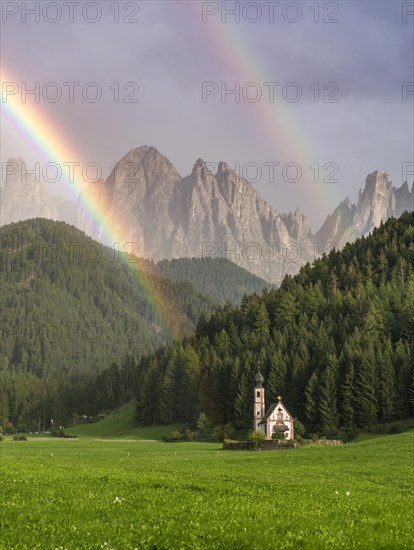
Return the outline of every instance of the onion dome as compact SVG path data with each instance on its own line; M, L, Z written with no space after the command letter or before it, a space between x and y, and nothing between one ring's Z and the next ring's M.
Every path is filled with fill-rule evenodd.
M262 386L264 382L264 378L262 374L258 371L255 377L256 388L257 387L262 387Z

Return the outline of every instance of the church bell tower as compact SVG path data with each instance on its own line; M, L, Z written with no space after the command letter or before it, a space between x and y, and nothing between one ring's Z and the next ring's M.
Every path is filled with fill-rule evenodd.
M255 377L254 402L254 431L263 431L259 424L262 419L265 415L265 391L263 387L264 378L260 372L259 369Z

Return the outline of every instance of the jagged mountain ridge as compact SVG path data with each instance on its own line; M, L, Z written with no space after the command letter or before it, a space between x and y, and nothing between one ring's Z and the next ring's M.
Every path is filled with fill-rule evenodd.
M228 258L257 275L273 283L279 283L286 272L294 274L303 262L314 260L308 220L300 215L290 221L295 228L293 237L287 227L284 219L244 178L240 177L223 162L219 163L217 173L213 174L202 159L197 160L190 175L182 178L170 162L153 147L144 146L130 151L116 166L103 186L95 186L94 190L100 203L106 205L105 223L115 226L118 232L139 245L139 251L143 256L152 258L156 261L183 257L199 257L208 256ZM80 199L77 225L87 233L91 230ZM99 240L104 238L104 227L93 236ZM286 245L296 243L286 260Z
M385 173L375 172L369 174L355 206L347 197L329 216L316 234L312 234L308 219L298 210L289 214L279 214L246 179L239 176L224 162L220 162L215 175L201 158L197 160L190 175L182 177L169 160L153 147L143 146L131 150L118 162L107 179L88 186L87 193L99 202L105 225L96 226L86 209L81 194L76 207L76 220L67 219L71 209L58 204L62 199L51 198L40 184L29 179L22 186L19 175L11 176L2 190L2 224L38 216L68 221L98 240L105 242L107 226L111 227L114 234L122 235L126 242L133 243L128 252L157 261L164 259L211 256L227 258L270 282L278 284L286 273L295 274L304 263L315 259L315 250L325 250L327 245L341 248L347 242L369 233L377 226L391 216L398 216L405 210L414 210L414 186L410 189L407 181L399 188L394 187Z
M109 201L105 223L116 225L133 242L139 243L140 253L155 260L209 255L228 258L257 275L273 283L279 284L285 273L295 274L302 264L315 259L315 250L323 251L327 245L340 248L347 242L369 233L382 222L392 216L398 216L405 210L413 210L414 188L410 190L406 182L400 189L394 188L387 175L376 171L367 177L364 190L360 192L357 205L353 205L348 198L335 209L315 235L311 233L309 221L299 209L289 214L279 214L246 179L239 176L224 162L220 162L215 175L201 158L197 160L190 175L182 178L168 159L152 147L144 146L130 151L116 166L104 185L97 190L100 202ZM86 232L89 228L79 219L78 223ZM104 236L102 229L95 237L101 240Z
M359 192L357 205L353 205L347 197L326 220L315 236L316 241L337 243L338 248L342 248L347 242L352 242L356 239L372 232L374 228L379 226L381 222L385 222L389 217L399 217L405 210L414 211L414 184L410 191L407 181L399 188L395 188L389 178L388 174L375 171L367 176L364 189Z
M70 224L74 224L76 220L76 205L70 200L59 197L55 197L49 194L42 183L36 180L35 174L27 170L23 158L12 158L7 161L6 176L3 186L0 189L0 217L1 225L6 225L10 223L38 217L48 218L57 221L64 221Z

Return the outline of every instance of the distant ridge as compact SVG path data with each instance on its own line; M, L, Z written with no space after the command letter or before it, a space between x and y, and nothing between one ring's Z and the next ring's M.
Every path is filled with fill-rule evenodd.
M398 188L394 187L387 174L376 171L367 176L364 189L360 191L356 206L346 198L326 220L315 234L311 233L309 221L299 208L293 213L279 214L247 180L239 176L224 162L220 162L215 175L201 158L196 161L190 175L182 177L170 161L154 147L146 145L131 150L117 163L106 181L90 184L90 190L99 202L105 205L104 226L96 227L83 207L81 195L77 205L49 196L43 186L29 177L25 184L20 183L22 159L11 159L21 170L9 177L1 191L1 224L39 216L67 221L75 225L100 242L104 241L105 227L116 228L117 234L128 235L128 241L135 243L139 255L157 262L164 259L213 257L228 259L267 281L279 285L285 274L296 274L302 265L315 259L317 250L322 253L334 247L339 248L361 236L366 235L391 216L398 216L405 210L414 210L414 187L405 182Z

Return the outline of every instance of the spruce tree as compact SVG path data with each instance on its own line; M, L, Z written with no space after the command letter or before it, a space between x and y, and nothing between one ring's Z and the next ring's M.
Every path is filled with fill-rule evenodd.
M337 380L337 361L334 355L328 353L326 360L327 362L324 370L320 378L320 382L318 388L318 393L319 397L318 402L318 410L317 419L320 429L325 435L330 436L336 434L338 427L337 394L336 396Z

